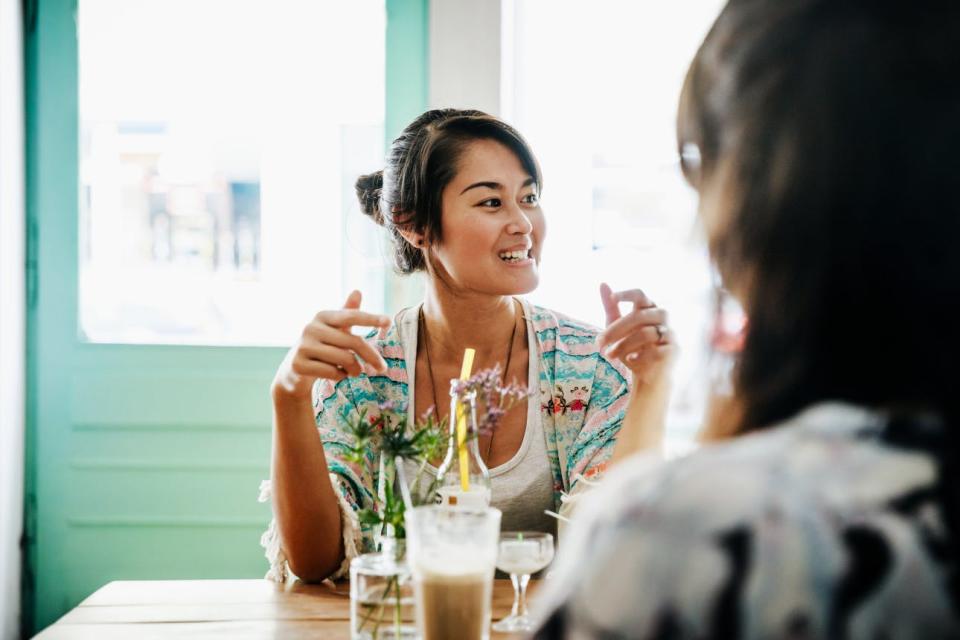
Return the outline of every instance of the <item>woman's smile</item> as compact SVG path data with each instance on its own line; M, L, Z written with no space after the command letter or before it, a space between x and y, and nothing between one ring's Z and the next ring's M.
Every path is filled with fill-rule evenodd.
M532 247L521 247L499 251L497 254L500 260L511 267L525 266L529 266L535 263L533 256Z

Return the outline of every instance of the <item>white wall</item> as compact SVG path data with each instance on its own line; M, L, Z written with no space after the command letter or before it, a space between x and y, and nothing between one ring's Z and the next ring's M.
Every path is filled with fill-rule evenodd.
M24 282L24 159L21 0L0 0L0 640L11 640L19 636L20 604L20 540L22 528L24 437L24 355L25 333Z
M434 108L454 107L478 109L497 116L501 115L501 0L430 0L429 107Z

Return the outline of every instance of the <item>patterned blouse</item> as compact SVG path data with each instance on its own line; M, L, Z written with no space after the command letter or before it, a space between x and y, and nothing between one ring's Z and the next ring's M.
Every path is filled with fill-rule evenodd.
M543 430L553 478L554 510L563 515L567 510L560 496L577 492L580 478L593 478L603 472L612 454L616 435L622 423L629 394L629 372L621 363L609 360L599 353L596 343L598 329L549 310L535 306L521 299L524 314L535 335L539 362L539 400ZM376 467L372 451L366 465L360 466L347 461L345 455L351 437L342 428L341 415L366 408L369 416L379 415L379 405L389 401L400 407L408 404L408 360L398 328L417 316L415 308L400 312L382 341L374 331L366 338L384 358L390 370L381 376L370 370L335 384L328 380L319 380L316 390L316 418L331 475L340 502L345 551L344 561L334 578L345 574L353 557L373 548L373 531L361 526L356 515L359 510L372 506L376 483L373 471ZM284 580L290 575L274 520L261 540L271 565L267 579ZM269 499L269 482L261 484L261 501Z
M941 423L929 417L893 417L842 404L818 404L775 428L704 448L685 458L665 463L639 457L612 470L583 506L568 529L565 545L539 600L541 625L537 638L878 638L960 638L957 614L958 586L952 527L956 521L957 483Z

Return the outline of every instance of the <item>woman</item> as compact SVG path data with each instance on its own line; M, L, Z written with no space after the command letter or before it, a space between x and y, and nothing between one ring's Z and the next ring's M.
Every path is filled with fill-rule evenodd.
M504 380L526 381L536 394L507 415L492 435L479 438L479 450L491 474L492 504L502 509L504 528L552 530L556 525L544 510L562 511L561 494L578 492L580 478L598 475L607 463L658 437L665 397L662 376L656 375L672 350L665 314L636 290L614 294L605 286L601 292L609 323L601 344L596 329L514 297L535 289L546 224L539 200L542 181L537 161L519 134L507 125L478 111L430 110L408 126L392 145L384 171L359 178L356 189L365 213L390 230L396 243L396 264L401 273L427 272L424 304L400 312L393 321L361 311L358 291L351 294L342 310L319 312L278 370L272 389L275 416L272 481L275 521L263 539L272 567L268 576L282 580L290 570L305 581L343 575L352 557L372 546L371 532L361 530L355 512L371 503L374 480L366 470L347 462L342 455L346 435L338 417L342 411L365 410L376 416L378 404L389 401L409 407L410 416L421 416L431 405L446 416L449 380L458 377L464 347L476 348L475 370L501 364ZM364 340L349 333L353 325L378 329ZM618 303L633 302L634 310L620 318ZM316 402L310 400L317 379ZM621 430L621 445L613 446Z
M646 464L639 459L614 470L577 518L543 599L545 621L538 638L959 638L957 542L960 395L957 391L960 209L955 151L960 147L960 16L957 4L920 0L910 3L809 0L731 0L718 18L691 65L680 102L678 140L684 172L700 195L700 210L712 256L726 287L742 304L749 320L733 379L733 395L709 433L737 435L667 465Z

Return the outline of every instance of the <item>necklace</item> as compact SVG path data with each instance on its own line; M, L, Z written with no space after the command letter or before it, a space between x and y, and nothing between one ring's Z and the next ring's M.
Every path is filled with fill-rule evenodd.
M429 379L430 379L435 410L439 420L439 406L436 390L436 386L432 369L429 345L429 341L426 334L426 325L421 305L418 315L419 334L423 337L424 348ZM504 369L502 373L501 386L504 386L507 374L509 370L512 358L513 348L517 331L517 321L515 320L513 324L510 340L508 346ZM495 428L490 435L484 458L484 462L489 461L495 432ZM521 318L523 314L518 314Z

